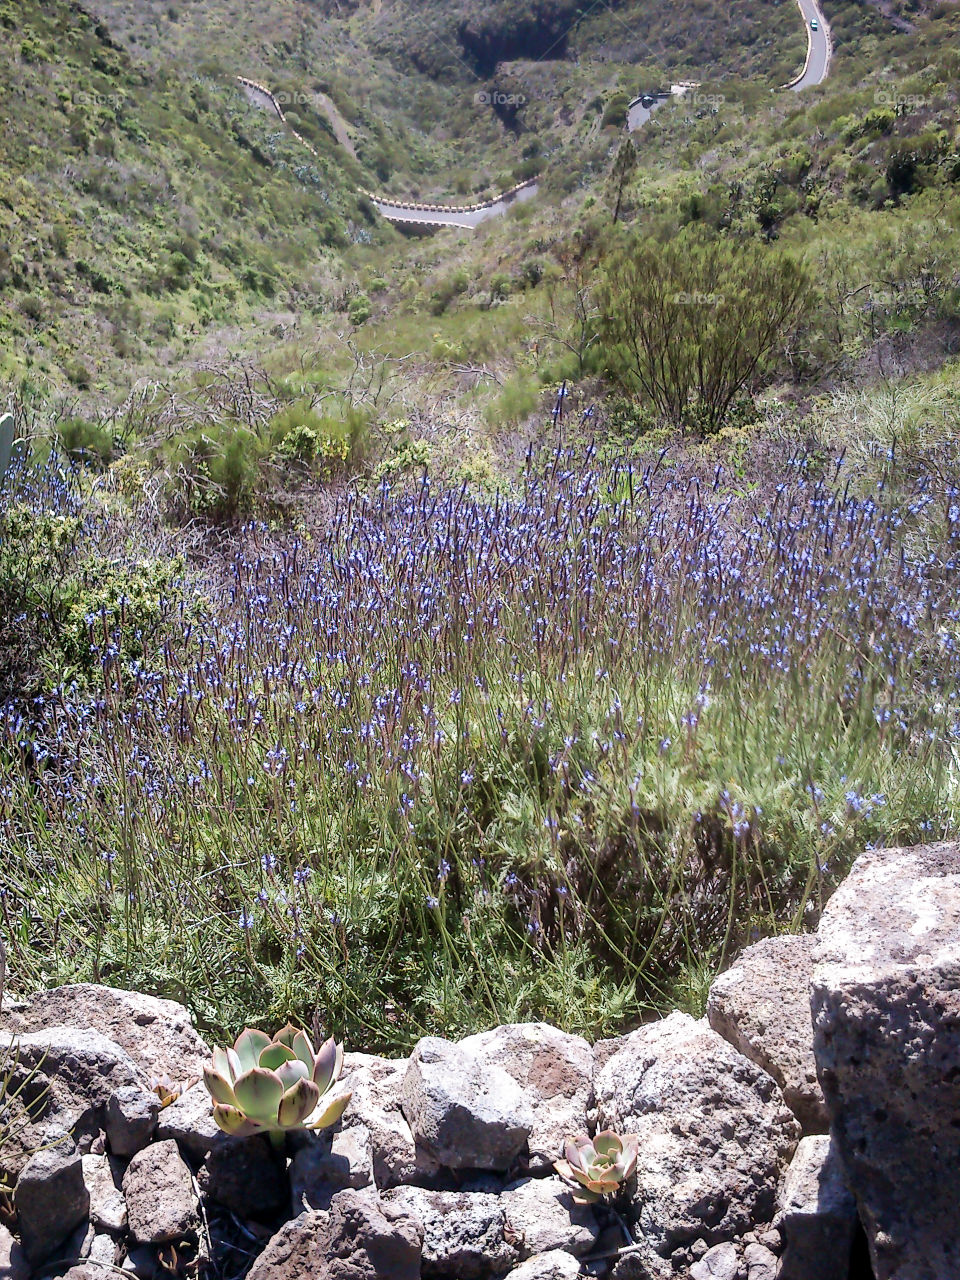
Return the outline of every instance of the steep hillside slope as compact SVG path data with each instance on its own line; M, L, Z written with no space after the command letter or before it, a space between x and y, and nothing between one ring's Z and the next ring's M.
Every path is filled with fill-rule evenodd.
M308 308L321 305L340 290L339 251L376 233L371 213L356 203L360 171L322 128L315 131L320 158L313 160L272 118L252 110L234 83L193 68L181 75L140 64L114 41L109 30L69 0L6 0L0 7L0 69L5 87L0 127L0 330L4 338L2 364L83 387L111 381L111 369L168 359L206 331L247 320L262 307L299 301Z

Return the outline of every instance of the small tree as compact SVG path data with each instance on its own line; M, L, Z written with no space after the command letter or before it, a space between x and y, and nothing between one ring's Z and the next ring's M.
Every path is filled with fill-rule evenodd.
M614 162L612 173L612 177L616 192L616 198L613 219L614 223L618 221L621 210L625 186L637 169L637 153L636 148L631 138L626 137L621 144Z
M786 254L762 245L710 238L697 228L689 228L663 245L647 239L617 252L606 266L598 293L601 338L605 342L608 371L626 389L650 402L662 418L682 429L692 427L709 434L718 430L735 399L768 377L787 338L800 319L811 290L806 268Z

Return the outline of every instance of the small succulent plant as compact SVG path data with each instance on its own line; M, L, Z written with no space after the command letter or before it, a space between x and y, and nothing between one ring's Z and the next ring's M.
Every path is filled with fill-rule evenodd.
M190 1088L198 1082L198 1077L194 1076L181 1081L174 1080L171 1076L165 1073L151 1078L147 1081L149 1090L157 1095L160 1100L161 1109L168 1107Z
M231 1048L215 1048L211 1064L203 1068L203 1080L212 1098L214 1119L221 1130L234 1137L265 1133L278 1148L289 1130L327 1128L338 1121L352 1095L338 1096L321 1109L319 1105L341 1074L343 1051L330 1037L317 1051L306 1033L289 1024L272 1038L258 1029L246 1028Z
M593 1203L606 1197L615 1197L635 1173L638 1156L639 1138L635 1135L621 1136L611 1130L603 1130L592 1139L585 1135L576 1138L570 1137L565 1141L564 1158L555 1163L556 1170L574 1189L574 1199L581 1203Z

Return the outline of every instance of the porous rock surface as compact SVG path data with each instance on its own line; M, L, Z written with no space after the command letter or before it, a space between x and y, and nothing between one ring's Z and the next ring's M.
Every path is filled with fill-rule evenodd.
M198 1208L190 1169L183 1160L175 1141L165 1141L150 1145L132 1158L123 1179L122 1188L127 1207L130 1233L137 1244L157 1244L181 1239L195 1231L198 1223Z
M491 1275L504 1274L519 1258L519 1250L506 1238L504 1212L499 1195L480 1192L433 1191L415 1187L400 1187L385 1193L384 1200L387 1205L402 1212L419 1224L423 1238L422 1268L424 1276L456 1276L464 1280L478 1280Z
M865 852L826 907L820 925L811 1000L816 1058L837 1147L857 1199L877 1280L935 1280L960 1275L960 1233L957 1229L957 1207L960 1202L960 847L956 843Z
M560 1249L582 1256L591 1251L599 1236L599 1223L592 1206L576 1203L571 1190L558 1176L527 1178L506 1187L499 1198L504 1215L505 1231L523 1258Z
M707 1017L712 1028L744 1055L768 1072L779 1083L785 1102L801 1124L804 1135L826 1133L829 1123L825 1103L817 1076L809 998L817 942L813 934L767 938L747 948L735 964L712 983L707 1004Z
M846 1173L830 1136L822 1135L805 1138L800 1144L786 1175L779 1194L777 1221L784 1238L786 1248L778 1280L846 1280L857 1221L856 1203L847 1183Z
M140 1087L141 1079L134 1062L121 1046L96 1030L59 1024L16 1037L17 1061L14 1073L14 1085L24 1080L27 1093L36 1096L35 1118L77 1134L96 1132L103 1124L109 1099L116 1090L126 1087Z
M698 1239L719 1244L772 1219L779 1180L800 1138L799 1127L773 1078L739 1053L706 1024L679 1012L626 1036L598 1073L595 1084L599 1123L620 1132L639 1134L637 1225L661 1254Z
M560 1250L554 1250L529 1259L510 1271L508 1280L573 1280L581 1274L580 1265L576 1258L568 1252Z
M23 1010L4 1015L4 1024L22 1034L60 1025L97 1032L124 1049L145 1079L158 1078L166 1074L178 1081L196 1078L210 1055L208 1047L197 1032L186 1008L173 1001L95 984L71 984L35 996Z
M449 1169L507 1170L525 1150L534 1125L533 1109L523 1089L504 1068L477 1056L475 1045L467 1047L436 1037L426 1037L417 1044L406 1068L402 1089L402 1108L417 1146L425 1148L437 1163Z
M407 1059L390 1059L374 1055L349 1053L344 1056L343 1087L351 1092L351 1102L342 1120L343 1128L362 1126L368 1134L375 1184L383 1190L401 1184L429 1181L437 1174L439 1167L435 1159L422 1147L418 1148L401 1105L404 1078L407 1068Z
M33 1153L21 1173L16 1186L16 1200L20 1238L23 1251L31 1264L41 1263L52 1256L78 1225L85 1221L90 1206L90 1196L84 1180L80 1153L72 1140L68 1137Z
M460 1041L460 1048L478 1062L481 1073L492 1067L500 1068L518 1084L531 1110L531 1128L527 1139L529 1168L537 1170L551 1169L567 1135L587 1132L589 1112L593 1104L593 1052L587 1041L544 1023L527 1023L501 1026Z
M308 1211L287 1222L269 1243L248 1272L247 1280L419 1280L422 1232L418 1224L384 1204L375 1193L347 1190L334 1197L329 1211Z

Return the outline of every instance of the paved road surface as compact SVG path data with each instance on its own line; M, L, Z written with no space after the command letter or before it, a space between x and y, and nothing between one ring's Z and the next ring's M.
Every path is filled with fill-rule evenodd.
M382 201L373 202L384 217L391 221L403 223L413 223L425 225L446 225L465 228L473 228L492 217L498 216L513 204L525 201L537 194L537 183L522 189L509 199L500 201L482 209L470 212L455 210L448 212L422 212L408 209Z
M640 97L629 104L627 115L627 129L631 132L640 128L648 121L654 110L664 102L668 100L671 94L655 95L653 103L649 106L644 106Z
M810 58L804 73L800 80L790 87L796 92L822 83L828 74L831 54L828 24L816 0L797 0L810 34ZM818 22L818 30L814 31L808 27L812 18Z

